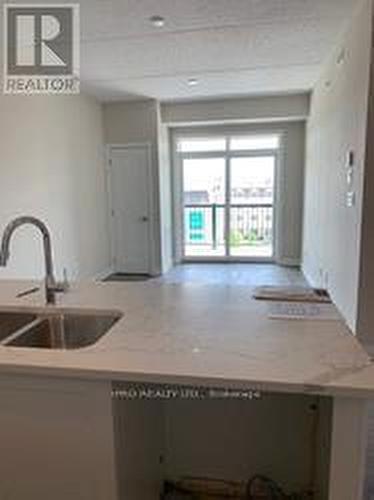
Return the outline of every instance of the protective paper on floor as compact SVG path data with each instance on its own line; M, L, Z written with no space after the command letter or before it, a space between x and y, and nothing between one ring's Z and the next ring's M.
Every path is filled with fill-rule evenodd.
M304 320L338 321L342 321L342 318L336 308L333 304L318 304L294 302L269 302L268 307L269 313L268 317L271 319Z
M282 287L276 286L262 286L256 288L254 291L253 297L258 300L288 301L297 302L327 303L331 303L331 300L326 291L307 287L298 287L286 286Z

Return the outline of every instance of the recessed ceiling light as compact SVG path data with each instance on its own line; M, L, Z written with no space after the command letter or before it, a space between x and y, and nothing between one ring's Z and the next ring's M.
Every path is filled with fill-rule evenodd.
M192 78L188 79L188 85L190 86L194 86L198 85L199 81L195 78Z
M161 17L163 16L156 15L152 15L149 20L154 27L160 28L164 27L165 23L165 18Z

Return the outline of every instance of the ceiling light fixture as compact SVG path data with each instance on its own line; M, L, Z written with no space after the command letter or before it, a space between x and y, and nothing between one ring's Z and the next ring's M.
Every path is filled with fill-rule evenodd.
M188 79L188 85L190 86L194 86L198 85L199 81L195 78L192 78Z
M165 23L165 18L161 17L163 16L156 15L154 15L149 18L151 25L157 28L161 28L164 27Z

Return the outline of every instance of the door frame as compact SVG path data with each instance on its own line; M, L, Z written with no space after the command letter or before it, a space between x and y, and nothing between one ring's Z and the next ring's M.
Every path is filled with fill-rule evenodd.
M236 129L216 128L199 130L198 128L185 130L181 129L175 129L171 139L173 166L173 176L172 183L173 187L174 221L174 246L175 262L214 262L273 263L279 261L279 231L282 223L281 218L280 194L283 175L284 131L276 128L260 129L256 130L245 128ZM260 157L271 156L275 158L274 186L273 217L273 255L269 257L247 257L227 256L212 257L206 256L186 257L184 253L184 230L183 207L183 159L194 158L224 158L226 165L226 176L230 173L230 158L251 157ZM278 135L280 143L277 150L263 150L229 151L213 152L183 153L183 157L177 153L177 140L182 137L208 137L234 135L236 134L255 135ZM230 182L228 177L225 182Z
M147 156L147 200L148 222L148 274L152 276L157 275L156 266L156 260L155 231L155 222L154 218L155 210L154 189L152 165L152 147L151 143L146 142L142 143L115 143L107 144L105 148L106 181L107 203L107 214L109 233L111 267L112 273L116 272L115 228L113 222L113 204L114 200L111 186L112 166L112 152L116 150L123 150L142 149L146 150Z

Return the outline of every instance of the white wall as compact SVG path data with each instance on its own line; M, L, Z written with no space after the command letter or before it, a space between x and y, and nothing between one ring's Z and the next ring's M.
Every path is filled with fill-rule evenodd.
M248 122L298 120L306 119L309 113L309 94L304 93L302 94L294 94L274 96L258 96L245 98L227 99L174 103L165 103L161 105L161 109L162 121L170 125L220 123Z
M101 106L95 100L84 95L76 96L36 96L30 97L0 96L0 231L14 217L24 214L34 215L46 222L52 234L56 268L60 276L64 267L71 278L84 278L93 276L109 267L110 261L106 218L107 212L104 167L104 156ZM34 228L21 228L15 235L11 248L11 259L8 268L0 268L0 278L33 278L43 276L44 272L40 236Z
M157 120L158 106L157 101L151 100L144 101L107 103L103 105L104 127L104 134L106 143L114 144L133 143L147 143L157 144Z
M155 238L152 244L152 249L153 273L158 274L161 270L161 255L159 193L159 161L158 144L159 104L153 100L145 100L147 101L125 102L116 102L103 105L104 127L105 144L134 144L145 143L150 144L151 148L154 195L152 211Z
M161 123L160 113L158 113L158 140L159 162L160 217L161 245L161 260L162 272L165 273L172 268L174 260L173 255L173 219L172 215L173 211L172 180L170 145L170 136L168 127Z
M357 301L359 278L360 244L360 231L363 177L364 171L371 36L371 0L366 0L361 5L347 32L328 61L314 90L311 101L311 113L307 129L306 170L303 251L303 270L314 286L327 286L334 300L352 329L356 327ZM354 184L356 195L356 205L352 208L346 207L346 193L348 189L346 178L346 155L351 148L355 153L356 162ZM339 64L338 60L343 49L345 53L344 61Z
M283 192L288 199L281 202L279 261L285 264L296 264L300 263L304 148L304 121L308 114L309 106L309 94L293 95L258 97L243 99L229 99L217 101L203 101L184 103L159 103L153 100L129 102L116 102L104 104L104 120L105 142L109 144L150 143L152 148L154 199L153 221L155 229L155 239L152 250L155 264L155 272L166 272L173 265L173 230L171 173L169 139L169 129L174 126L192 122L195 126L207 123L236 123L245 121L249 129L281 131L284 135L283 163L284 167L280 182ZM256 125L248 124L252 121L257 121Z

